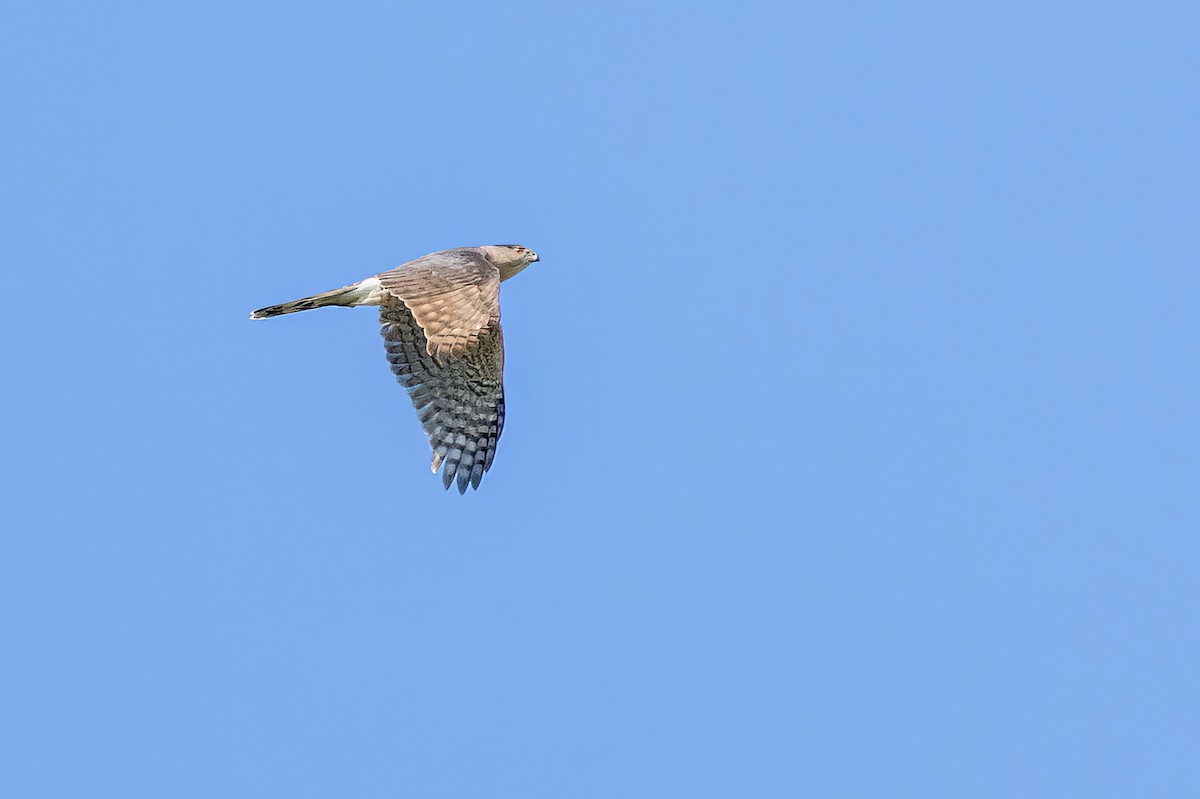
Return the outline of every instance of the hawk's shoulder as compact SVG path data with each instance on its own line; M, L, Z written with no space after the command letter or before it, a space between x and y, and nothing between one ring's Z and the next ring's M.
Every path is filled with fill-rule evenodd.
M427 339L428 352L439 360L457 357L477 345L490 328L498 328L500 320L499 294L500 274L496 266L477 248L463 248L435 253L416 259L378 276L381 288L386 295L403 303L411 313Z

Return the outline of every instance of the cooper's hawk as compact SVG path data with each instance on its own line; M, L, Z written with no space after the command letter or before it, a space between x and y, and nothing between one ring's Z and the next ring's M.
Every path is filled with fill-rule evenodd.
M406 388L433 449L432 472L443 466L442 478L445 489L456 481L459 492L478 487L484 473L489 470L503 428L505 411L502 378L504 356L499 303L500 284L540 258L532 251L516 244L453 249L430 254L346 287L254 311L250 318L261 319L326 306L378 305L388 361L399 382Z

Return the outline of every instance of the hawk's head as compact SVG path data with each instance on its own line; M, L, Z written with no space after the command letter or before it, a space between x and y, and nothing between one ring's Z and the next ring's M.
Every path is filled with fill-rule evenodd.
M491 245L480 248L488 259L492 261L498 267L502 281L515 275L532 263L539 260L538 254L526 247L518 245Z

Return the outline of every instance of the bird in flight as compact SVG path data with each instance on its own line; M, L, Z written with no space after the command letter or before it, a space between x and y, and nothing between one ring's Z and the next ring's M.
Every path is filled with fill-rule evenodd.
M406 388L433 450L431 469L435 475L442 466L442 482L447 490L455 482L461 495L469 485L477 489L484 473L490 469L505 417L502 377L504 357L499 304L500 284L540 259L534 251L514 244L451 249L432 253L346 287L251 312L251 319L263 319L326 306L378 306L387 358L398 381Z

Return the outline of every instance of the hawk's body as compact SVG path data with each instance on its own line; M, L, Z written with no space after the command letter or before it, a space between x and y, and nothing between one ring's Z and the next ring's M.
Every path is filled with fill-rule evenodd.
M435 473L442 464L445 488L456 482L461 494L469 484L475 488L491 465L504 422L503 371L504 356L499 303L499 284L539 259L532 251L516 245L456 249L433 253L347 287L252 312L251 318L259 319L330 305L345 306L380 305L381 330L391 368L408 392L433 449L432 469Z

